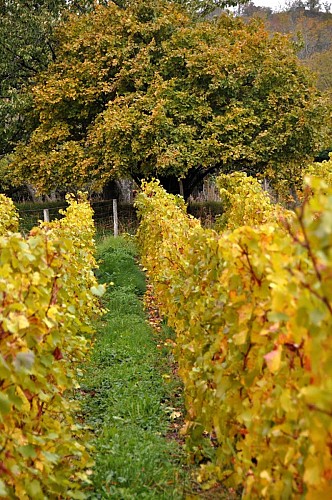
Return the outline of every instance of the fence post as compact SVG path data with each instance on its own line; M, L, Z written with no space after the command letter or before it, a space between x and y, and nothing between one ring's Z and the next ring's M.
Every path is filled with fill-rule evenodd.
M117 237L118 235L118 217L117 204L117 200L115 199L113 199L113 212L114 230L114 237Z
M49 209L45 209L43 210L44 222L49 222Z
M182 179L179 179L179 188L180 194L184 199L184 188Z

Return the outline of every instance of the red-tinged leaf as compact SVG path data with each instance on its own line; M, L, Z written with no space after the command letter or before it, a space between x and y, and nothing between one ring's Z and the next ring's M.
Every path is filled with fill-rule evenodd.
M59 347L56 347L54 351L53 350L53 355L56 360L60 360L63 359L63 355Z
M271 373L275 373L279 370L281 362L281 356L282 350L280 345L277 349L272 351L265 355L264 358L266 362L267 366Z

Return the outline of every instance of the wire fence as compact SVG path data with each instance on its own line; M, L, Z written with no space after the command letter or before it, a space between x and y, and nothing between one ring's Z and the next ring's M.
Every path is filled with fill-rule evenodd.
M38 225L39 221L45 220L44 211L47 210L49 220L51 221L62 217L61 211L67 207L66 202L52 204L44 204L33 208L29 205L18 206L20 218L20 230L26 235L34 226ZM91 203L94 213L94 219L97 232L114 232L113 200L106 200L104 201L95 201ZM201 220L202 224L206 227L213 227L216 216L222 213L222 207L220 202L216 201L208 202L191 202L188 207L188 212L195 217ZM118 222L117 226L119 233L127 233L134 234L138 226L138 221L135 207L131 204L126 204L120 203L117 208Z
M64 203L56 206L46 205L35 208L22 208L18 206L18 208L20 219L20 228L22 232L26 233L28 232L41 221L48 220L50 221L64 217L61 211L66 209L67 205ZM100 201L91 203L94 213L94 219L97 231L114 231L114 227L115 223L113 207L113 200L109 200L105 201ZM133 233L136 231L138 223L135 209L133 205L127 204L120 204L117 209L117 216L118 231L121 233L126 232Z

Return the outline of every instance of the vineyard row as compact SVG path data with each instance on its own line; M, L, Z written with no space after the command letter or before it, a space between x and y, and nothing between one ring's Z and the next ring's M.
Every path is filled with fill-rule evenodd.
M154 288L161 311L177 334L175 352L184 386L187 412L186 427L189 447L194 458L202 463L198 478L207 488L219 480L230 487L243 489L243 498L332 498L332 335L332 187L315 176L307 180L302 206L294 213L272 204L255 179L248 178L242 173L218 180L227 210L219 222L220 231L203 229L198 221L187 215L183 201L178 197L167 194L157 182L147 183L136 201L141 221L138 235L143 262Z
M10 200L0 194L0 497L38 500L46 498L85 498L79 487L86 478L86 470L91 464L85 433L72 419L75 406L74 389L79 386L77 381L80 365L87 355L91 341L93 318L100 314L99 297L103 292L103 287L97 284L93 271L96 266L94 254L94 227L91 208L83 195L81 200L68 199L69 204L62 219L33 228L26 238L17 232L18 219L14 206Z

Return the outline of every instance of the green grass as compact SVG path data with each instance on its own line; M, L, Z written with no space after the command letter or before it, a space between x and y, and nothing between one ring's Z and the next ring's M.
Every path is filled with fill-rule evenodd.
M114 282L108 289L103 301L108 311L99 325L97 339L81 387L81 395L83 402L82 415L94 434L95 464L91 478L92 483L88 490L88 498L93 499L111 498L120 499L178 499L185 498L184 492L188 483L184 454L179 443L167 437L170 433L170 416L174 404L181 405L179 383L174 377L168 383L163 376L170 368L170 352L166 349L157 349L157 342L147 321L142 306L142 296L145 290L145 279L135 260L135 248L130 240L122 238L108 238L98 242L99 256L101 260L98 275L100 282ZM169 336L170 332L165 328L161 335Z

